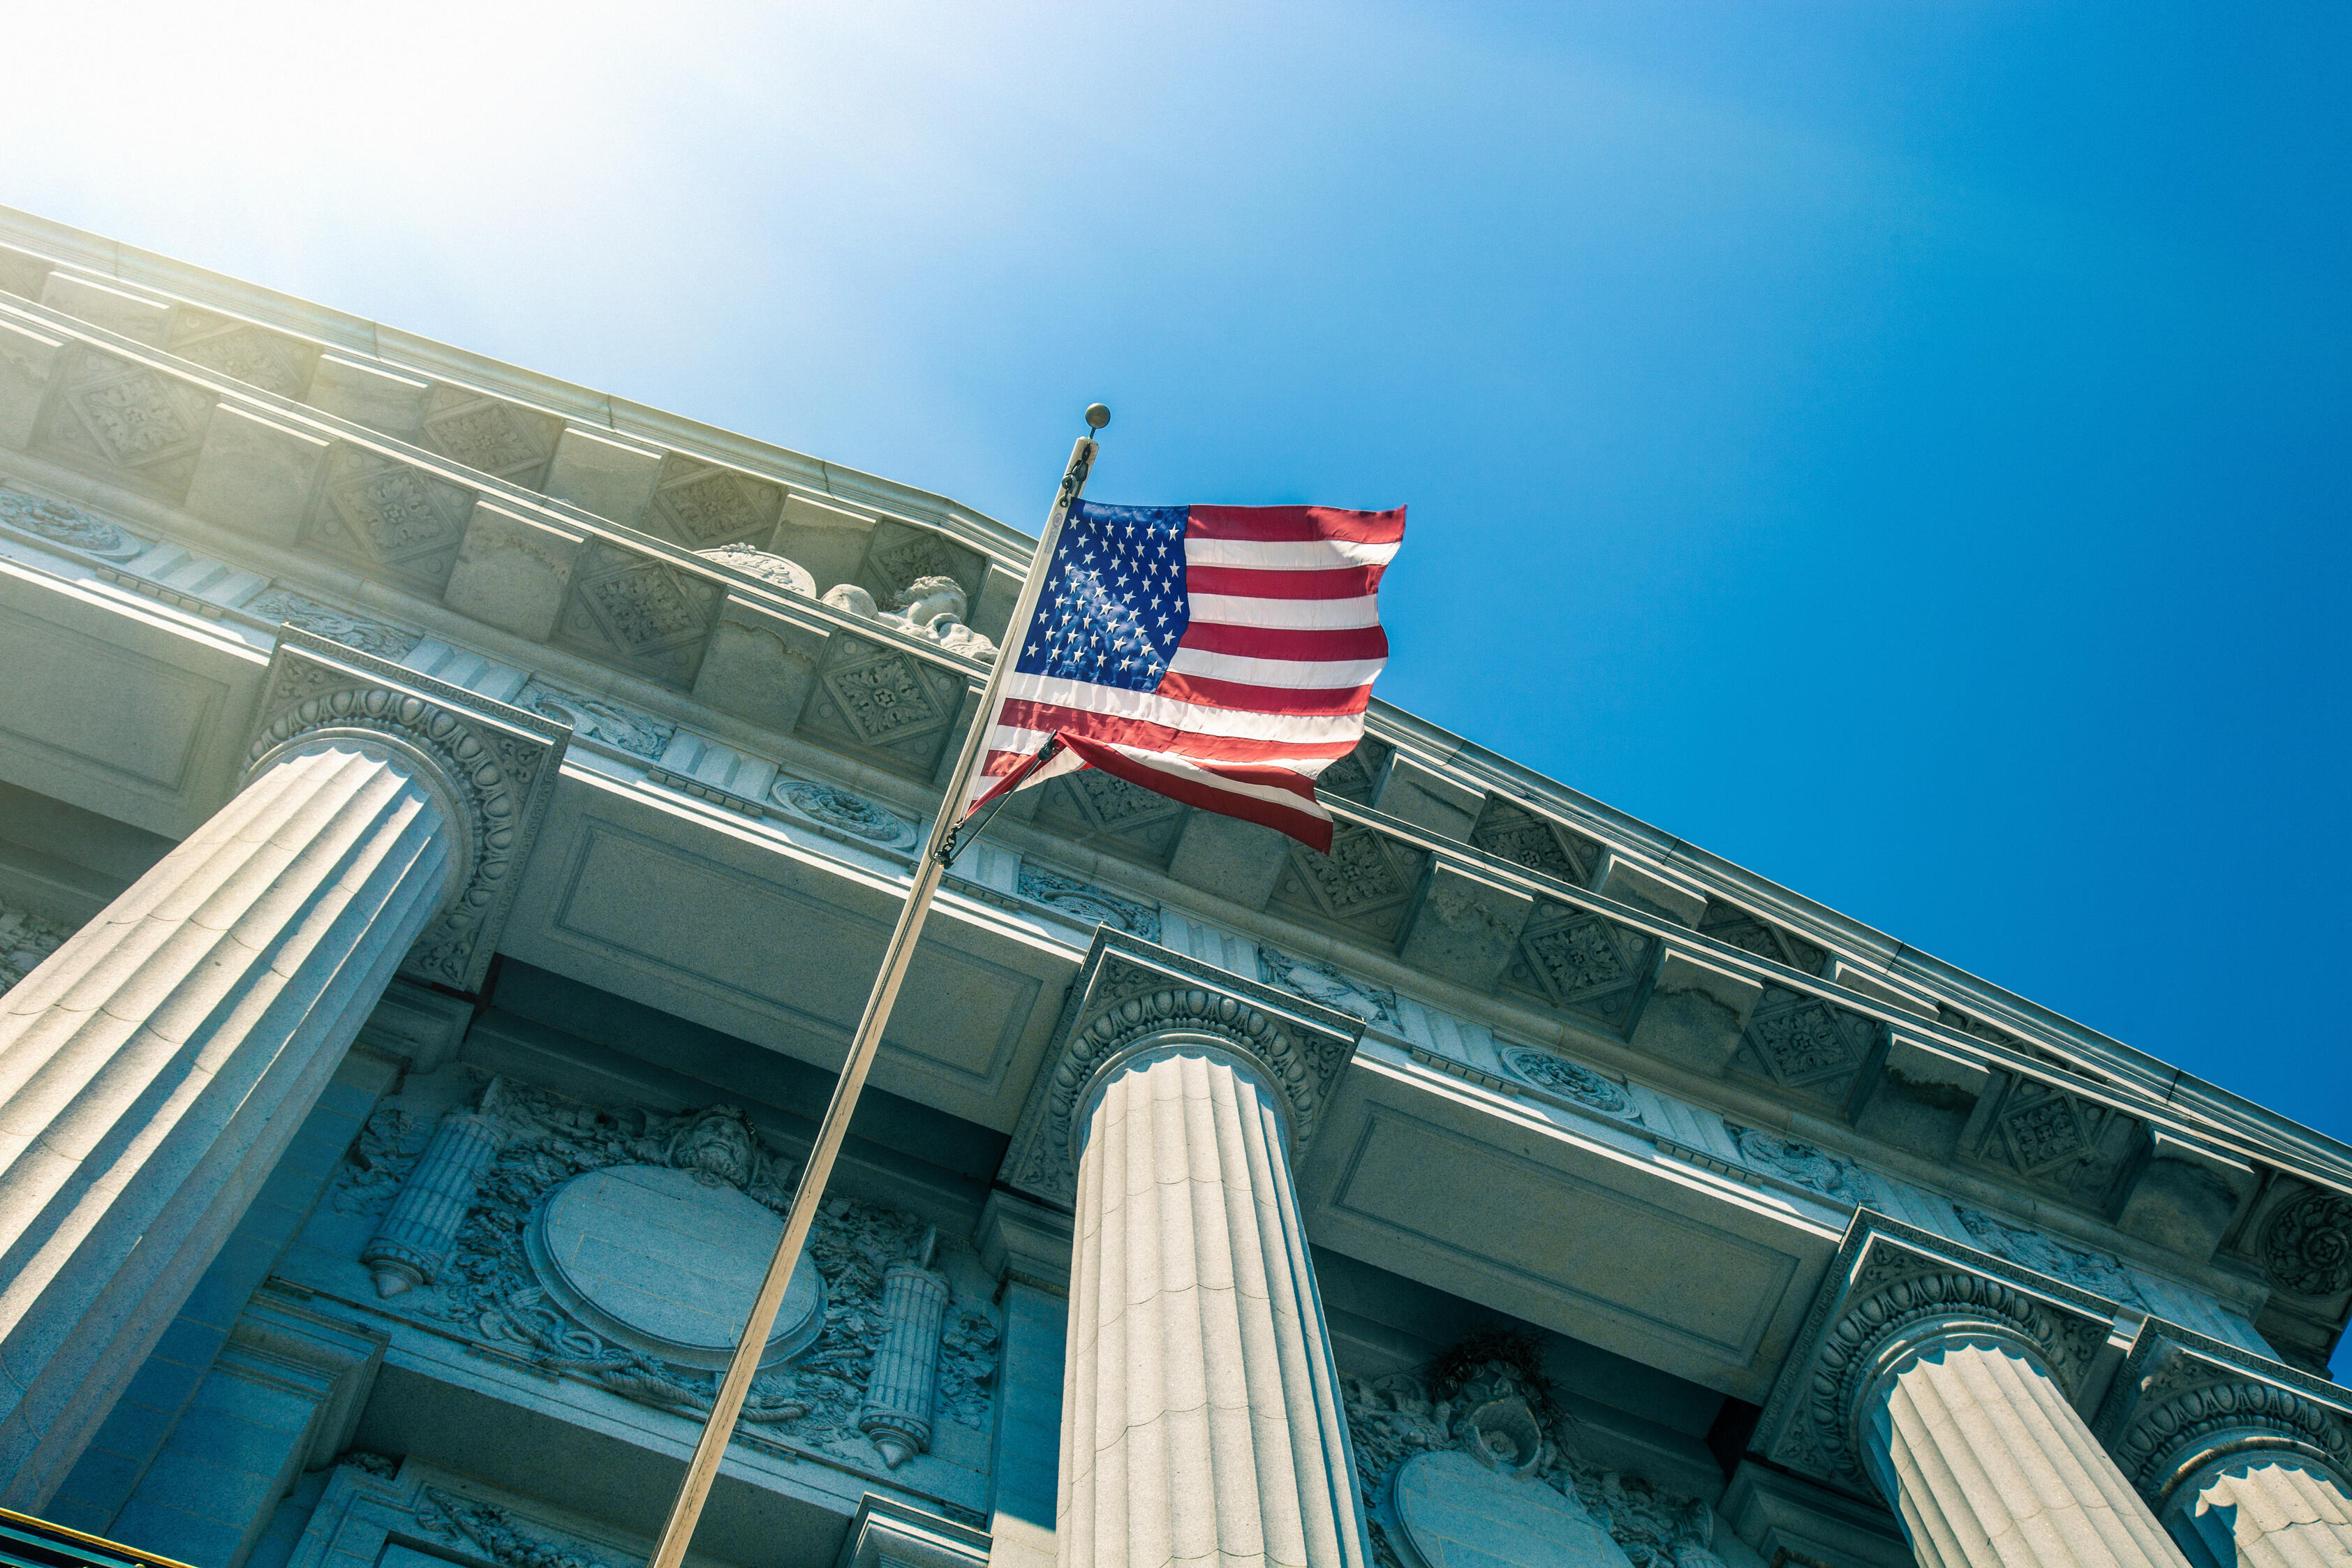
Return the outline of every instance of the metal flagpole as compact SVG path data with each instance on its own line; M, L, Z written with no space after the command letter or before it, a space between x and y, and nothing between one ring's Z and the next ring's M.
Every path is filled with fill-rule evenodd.
M1008 627L1016 641L999 653L923 852L916 863L911 886L790 1206L782 1239L767 1270L647 1568L678 1568L715 1479L850 1122L940 879L953 856L958 821L1004 681L1015 662L1068 509L1079 498L1099 446L1090 436L1081 436L1075 444ZM1087 424L1097 432L1108 424L1109 410L1098 403L1087 409Z

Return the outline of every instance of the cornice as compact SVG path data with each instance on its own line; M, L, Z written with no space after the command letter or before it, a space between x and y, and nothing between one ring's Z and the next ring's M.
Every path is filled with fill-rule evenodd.
M410 976L470 993L479 987L560 769L571 730L534 713L496 702L288 626L281 628L246 751L247 777L284 752L320 738L346 736L382 742L424 766L437 793L450 807L458 838L458 881L402 966Z
M1159 1044L1203 1047L1242 1058L1274 1093L1284 1113L1295 1160L1313 1142L1336 1084L1361 1035L1362 1020L1214 968L1108 927L1098 927L1031 1089L998 1179L1006 1187L1066 1208L1076 1193L1078 1152L1089 1097L1107 1068Z

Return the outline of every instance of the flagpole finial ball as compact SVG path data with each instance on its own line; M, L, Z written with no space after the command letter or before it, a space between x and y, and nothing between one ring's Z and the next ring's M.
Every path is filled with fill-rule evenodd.
M1097 403L1089 405L1085 412L1085 421L1091 429L1099 432L1107 426L1110 419L1110 411L1105 404Z

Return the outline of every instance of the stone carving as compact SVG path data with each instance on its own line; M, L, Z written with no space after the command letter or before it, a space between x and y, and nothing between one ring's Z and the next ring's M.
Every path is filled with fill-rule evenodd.
M858 1424L893 1469L929 1447L942 1324L950 1295L948 1281L929 1268L938 1238L935 1228L926 1233L917 1256L896 1263L885 1272L880 1310L882 1328L871 1363Z
M664 460L664 476L657 484L652 500L655 512L683 542L698 549L728 545L747 545L772 533L782 506L782 493L777 487L729 469L699 467L675 452ZM683 468L685 471L671 475L673 468Z
M349 614L285 589L273 587L259 594L241 607L244 611L273 625L291 624L313 634L384 659L395 661L407 656L422 640L421 635L384 623Z
M1810 974L1819 974L1828 955L1823 949L1735 905L1712 898L1701 915L1697 928L1701 933L1770 961L1780 963Z
M338 447L330 457L321 505L315 508L310 531L323 543L371 563L394 569L438 587L446 582L471 514L473 494L398 461L350 447Z
M1867 1018L1814 997L1769 984L1751 1016L1742 1047L1776 1082L1793 1088L1827 1084L1851 1077L1867 1057L1875 1041L1876 1025Z
M193 455L201 446L204 425L202 415L192 404L194 390L169 382L154 372L137 367L68 395L68 405L106 460L124 468L138 468Z
M319 350L256 325L181 306L173 311L168 344L171 353L182 358L289 400L300 400L309 384Z
M2097 1433L2126 1477L2160 1515L2180 1488L2214 1461L2235 1458L2284 1461L2331 1474L2340 1485L2352 1485L2352 1405L2340 1387L2153 1318L2143 1329L2098 1417Z
M493 1110L500 1081L493 1079L478 1110L445 1112L428 1147L411 1163L383 1222L361 1251L360 1259L370 1270L379 1295L387 1298L438 1280L457 1236L473 1205L479 1177L495 1158L505 1133Z
M1054 906L1084 921L1120 929L1149 942L1159 942L1162 931L1158 908L1118 896L1096 886L1024 863L1019 868L1017 885L1021 896Z
M1470 837L1474 847L1538 873L1584 887L1589 881L1600 851L1591 841L1567 832L1549 820L1498 796L1490 796Z
M910 847L917 838L916 826L859 795L832 786L808 781L780 778L771 786L771 798L804 816L857 838L893 847Z
M1827 1153L1817 1147L1763 1131L1725 1122L1726 1131L1731 1134L1744 1160L1753 1168L1766 1171L1842 1203L1857 1205L1874 1201L1877 1194L1874 1184L1857 1163Z
M2042 1284L2008 1262L1971 1252L1865 1211L1831 1271L1848 1281L1843 1289L1823 1292L1808 1325L1806 1348L1782 1375L1759 1425L1760 1443L1775 1460L1808 1475L1837 1483L1863 1497L1875 1496L1858 1446L1859 1407L1896 1342L1962 1331L1991 1333L2020 1344L2071 1399L2077 1395L2111 1329L2114 1304L2061 1284Z
M507 707L293 628L282 630L247 750L248 773L262 766L275 752L317 732L377 737L429 761L463 820L451 825L460 839L461 886L412 950L404 967L412 973L466 992L476 989L488 964L497 928L515 893L519 870L553 785L567 731L539 716Z
M810 598L817 597L814 576L804 568L782 556L738 545L697 551L698 555L717 564L746 574L783 591Z
M893 584L908 584L932 578L952 578L957 562L936 534L912 533L898 545L878 547L872 552L872 563L880 581Z
M0 521L111 563L127 563L148 550L148 542L131 534L113 522L67 503L11 489L0 489Z
M583 696L551 685L534 675L513 699L515 705L571 727L576 736L589 738L650 760L657 760L666 752L677 727L607 699Z
M374 1111L364 1125L347 1163L339 1173L331 1192L331 1202L337 1212L360 1215L382 1215L389 1210L422 1152L425 1139L415 1117L399 1107L384 1107Z
M2316 1187L2276 1208L2265 1223L2261 1233L2260 1257L2267 1278L2281 1288L2307 1296L2330 1297L2352 1288L2352 1198Z
M1327 856L1294 844L1280 892L1310 895L1315 908L1334 920L1355 921L1397 910L1412 896L1426 857L1403 847L1394 846L1369 828L1343 822L1336 825L1331 851Z
M897 611L881 611L870 591L856 584L841 584L826 592L822 602L838 610L937 643L943 650L992 664L998 653L994 642L971 629L965 620L970 609L963 587L950 575L919 575L892 597Z
M1357 1016L1369 1026L1394 1026L1400 1021L1394 990L1356 981L1328 963L1292 956L1262 943L1259 948L1259 978L1305 998Z
M846 746L866 748L899 768L928 776L937 759L943 735L966 695L966 682L947 671L931 668L900 648L845 633L830 637L803 725L835 733Z
M1524 929L1505 978L1523 990L1532 992L1556 1005L1589 1013L1619 1028L1630 1021L1633 1004L1647 978L1657 951L1656 939L1599 914L1554 902L1540 903Z
M2079 1096L2060 1086L2020 1077L2007 1079L1980 1137L1969 1152L2085 1208L2105 1210L2139 1145L2140 1121L2102 1101Z
M559 420L495 399L447 386L436 386L423 419L424 443L469 468L536 489L547 461L553 452L562 426Z
M559 622L560 636L594 654L617 655L662 680L687 685L700 659L700 647L714 621L722 592L719 583L684 569L596 540L582 552L572 589Z
M1712 1549L1714 1516L1703 1500L1589 1463L1575 1452L1571 1426L1539 1369L1539 1347L1532 1336L1492 1331L1476 1335L1426 1370L1369 1380L1342 1374L1341 1394L1376 1560L1386 1568L1444 1568L1456 1554L1444 1552L1450 1503L1494 1520L1524 1521L1513 1534L1525 1553L1507 1560L1528 1564L1631 1563L1635 1568L1721 1568ZM1524 1486L1540 1487L1558 1500L1548 1506Z
M71 927L0 904L0 994L4 994L66 942L72 933Z
M1613 1116L1641 1120L1622 1088L1596 1072L1549 1052L1527 1047L1507 1047L1501 1054L1506 1064L1517 1075L1576 1102Z
M468 1545L501 1568L617 1568L616 1562L580 1546L568 1546L522 1529L505 1509L428 1485L421 1490L414 1515L418 1525L436 1535Z
M1047 1055L1049 1065L1034 1083L1003 1168L1007 1184L1066 1205L1075 1194L1082 1112L1097 1069L1132 1047L1165 1036L1207 1037L1250 1064L1285 1107L1295 1152L1310 1145L1337 1079L1356 1045L1362 1023L1328 1008L1301 1006L1274 990L1209 967L1105 926L1098 928Z
M1035 818L1042 824L1059 828L1072 837L1108 843L1120 853L1163 864L1190 807L1096 770L1087 769L1045 784Z
M1360 740L1353 752L1332 762L1316 780L1318 793L1336 795L1361 805L1370 805L1376 792L1379 777L1392 752L1392 748L1370 737Z
M506 1083L473 1115L497 1122L498 1142L440 1267L397 1300L401 1310L452 1326L488 1349L656 1407L697 1415L709 1410L726 1347L687 1347L688 1363L646 1348L651 1340L598 1308L596 1283L573 1268L554 1279L552 1250L570 1246L555 1200L583 1176L643 1185L651 1175L667 1178L673 1194L707 1187L779 1218L788 1204L792 1170L762 1143L740 1111L723 1105L671 1116L631 1106L602 1110L530 1086ZM927 1227L911 1216L835 1196L820 1211L803 1268L814 1268L801 1333L771 1339L772 1365L756 1380L742 1419L752 1435L765 1430L869 1466L887 1457L856 1425L870 1394L873 1359L890 1316L885 1300L889 1270L921 1247ZM947 1299L932 1335L932 1417L987 1430L998 1330L984 1305ZM355 1161L338 1173L333 1200L340 1210L382 1205L414 1127L379 1111ZM593 1206L609 1208L630 1193L597 1194Z
M1978 1245L2017 1264L2116 1300L2146 1309L2148 1305L2117 1258L2063 1244L2033 1229L2011 1225L1986 1212L1955 1204L1956 1215Z

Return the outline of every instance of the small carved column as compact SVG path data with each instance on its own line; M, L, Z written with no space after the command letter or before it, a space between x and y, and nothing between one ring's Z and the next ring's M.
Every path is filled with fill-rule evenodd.
M478 1110L446 1111L380 1226L360 1254L362 1263L370 1268L379 1296L388 1297L436 1283L476 1198L480 1177L495 1160L505 1141L505 1129L494 1113L499 1080L494 1079L485 1090Z
M2147 1321L2102 1415L2100 1426L2109 1448L2195 1568L2311 1568L2352 1563L2352 1400L2342 1388L2158 1319Z
M871 1364L858 1426L873 1440L890 1469L929 1447L941 1330L949 1298L949 1283L929 1267L938 1238L935 1228L925 1236L919 1258L902 1259L886 1271L879 1309L883 1329Z
M1075 1163L1075 1235L1057 1498L1057 1559L1064 1568L1161 1568L1182 1561L1364 1568L1370 1558L1326 1329L1292 1183L1291 1153L1308 1135L1360 1026L1105 930L1080 976L1082 998L1015 1142L1009 1168L1034 1187Z
M1895 1509L1922 1568L2182 1568L2179 1552L2073 1405L2107 1343L2114 1303L1864 1211L1859 1212L1817 1310L1813 1344L1789 1365L1758 1430L1764 1452L1785 1465L1858 1493L1873 1489Z
M533 784L551 779L562 731L517 713L508 724L439 701L443 688L289 630L273 662L240 793L0 1000L0 1503L37 1510L56 1488L269 1173L404 960L435 979L467 976L519 847Z

